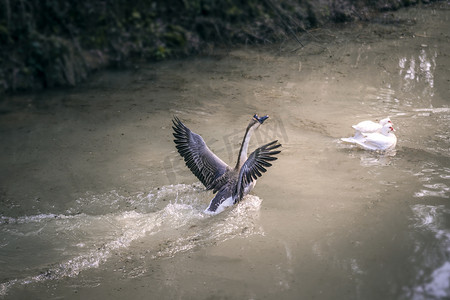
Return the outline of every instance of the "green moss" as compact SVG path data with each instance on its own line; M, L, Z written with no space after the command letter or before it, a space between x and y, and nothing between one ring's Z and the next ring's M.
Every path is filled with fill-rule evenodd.
M186 38L186 31L180 26L174 25L170 25L168 28L169 31L164 34L164 41L165 39L167 45L173 47L183 47L185 46L187 41Z
M243 13L243 11L238 7L234 5L227 9L227 11L225 13L228 17L235 20L239 18Z
M132 18L137 19L135 20L139 20L141 19L141 15L138 11L134 10L132 13Z
M158 46L156 50L154 56L156 59L161 60L165 59L166 58L170 55L170 49L168 49L162 46Z

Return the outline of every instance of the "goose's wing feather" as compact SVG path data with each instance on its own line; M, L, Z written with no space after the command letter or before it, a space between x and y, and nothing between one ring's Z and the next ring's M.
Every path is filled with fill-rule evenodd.
M380 129L381 129L382 126L379 124L372 121L363 121L351 127L360 132L364 132L369 133L375 132Z
M396 138L395 137L393 138L385 136L381 134L374 134L366 137L365 142L366 145L376 150L385 150L392 147L395 143Z
M176 117L172 121L174 125L172 127L174 131L173 136L175 137L174 142L179 153L184 159L187 166L192 172L202 183L207 189L213 188L213 182L227 171L228 166L209 149L201 136L193 132L188 128Z
M269 162L278 159L274 155L278 154L282 151L273 150L279 148L281 145L277 140L261 146L252 152L240 170L235 194L237 196L235 202L239 202L242 198L244 194L245 187L249 185L253 181L262 176L263 173L266 172L268 167L273 165Z

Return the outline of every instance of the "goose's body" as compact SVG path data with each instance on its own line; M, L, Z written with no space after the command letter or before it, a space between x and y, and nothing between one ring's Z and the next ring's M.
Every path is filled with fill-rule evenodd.
M352 137L340 139L345 142L355 144L362 148L366 150L376 150L383 151L390 150L394 149L396 145L397 139L394 133L393 134L394 129L390 123L387 123L381 128L380 132L368 133L364 133L358 134Z
M227 207L239 202L256 184L256 179L266 172L266 168L271 166L270 161L278 159L273 156L281 152L277 150L272 151L281 146L278 141L274 141L258 148L247 157L247 152L250 139L253 133L269 116L265 116L260 118L255 114L247 127L239 153L237 164L234 168L230 167L212 152L207 146L201 136L193 132L189 129L176 117L174 117L173 126L176 147L179 153L184 159L187 166L208 190L212 190L216 195L211 201L205 212L210 213L218 213L222 211Z
M385 124L392 123L390 119L391 118L386 118L381 120L377 123L372 121L363 121L357 124L352 126L356 131L356 135L360 134L361 133L366 133L364 134L379 132Z

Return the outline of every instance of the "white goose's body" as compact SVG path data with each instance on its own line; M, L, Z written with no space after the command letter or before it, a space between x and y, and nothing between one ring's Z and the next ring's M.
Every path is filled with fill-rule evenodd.
M356 133L354 134L357 135L364 133L366 134L371 133L380 132L380 131L385 124L392 123L390 119L391 118L380 119L379 123L367 120L368 121L363 121L351 127L355 129Z
M397 141L395 134L393 133L394 129L390 123L386 123L381 129L380 132L368 133L364 133L358 134L352 137L340 139L345 142L355 144L362 148L366 150L372 150L376 151L377 150L382 151L391 150L395 148Z
M176 147L179 153L184 159L187 166L200 181L204 184L207 189L212 189L214 193L217 193L210 203L205 212L215 214L223 211L225 207L230 206L240 201L244 195L248 193L254 186L258 177L262 176L262 173L266 172L266 168L271 166L270 161L278 159L273 156L281 152L277 150L271 151L281 146L278 141L274 141L258 148L248 156L247 152L250 139L253 133L269 116L265 116L260 118L255 114L248 126L246 130L235 167L231 168L213 153L207 146L201 136L190 131L176 116L173 121L173 127Z

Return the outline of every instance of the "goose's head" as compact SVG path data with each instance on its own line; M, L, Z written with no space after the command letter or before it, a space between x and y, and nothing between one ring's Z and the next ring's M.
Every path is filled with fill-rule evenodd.
M392 123L389 117L388 117L384 119L381 119L379 122L379 124L383 126L387 124L393 125L392 124Z
M387 123L382 127L381 132L382 134L387 135L391 133L393 134L395 130L393 127L391 123Z
M269 116L267 115L260 117L255 113L252 118L247 128L247 130L251 129L256 130L259 126L263 124L265 120L269 118Z
M267 115L260 117L259 118L257 114L256 113L253 117L253 120L259 122L259 124L263 124L264 121L270 117Z

